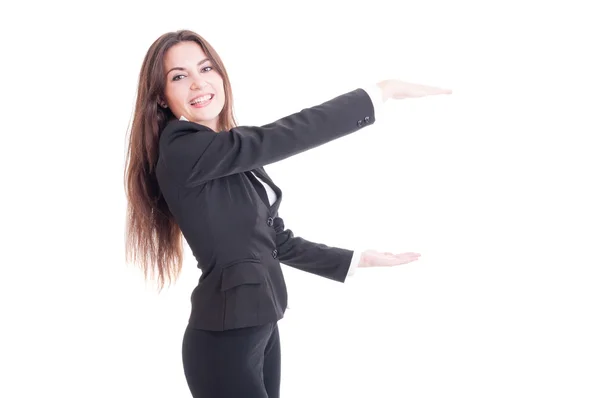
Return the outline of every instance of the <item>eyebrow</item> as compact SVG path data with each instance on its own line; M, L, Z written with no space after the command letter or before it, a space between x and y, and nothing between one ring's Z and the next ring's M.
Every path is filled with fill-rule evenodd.
M173 71L177 70L184 71L185 71L185 68L181 67L174 67L170 69L166 74L167 75ZM210 59L208 58L206 58L198 62L197 66L199 66L205 63L210 61Z

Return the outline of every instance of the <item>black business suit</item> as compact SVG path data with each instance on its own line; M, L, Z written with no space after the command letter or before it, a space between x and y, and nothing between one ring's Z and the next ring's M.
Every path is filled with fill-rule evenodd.
M160 189L202 271L198 285L192 293L192 308L188 328L214 332L253 327L257 330L265 325L275 325L283 317L287 304L287 291L280 263L340 282L345 280L353 251L311 242L299 237L295 237L278 214L282 193L265 172L263 166L279 161L351 133L374 123L375 119L373 102L365 90L357 89L314 107L306 109L261 127L240 126L226 132L215 133L208 128L193 122L174 120L169 123L160 135L158 161L156 171ZM252 171L277 193L277 199L272 205L265 201L253 178Z

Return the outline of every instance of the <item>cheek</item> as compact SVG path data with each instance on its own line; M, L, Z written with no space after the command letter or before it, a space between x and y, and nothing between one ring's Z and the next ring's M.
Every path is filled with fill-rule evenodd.
M223 94L225 90L224 87L224 81L219 77L213 81L211 85L220 93Z
M169 85L165 90L165 96L172 107L178 108L185 105L187 97L187 93L179 88L175 85Z
M220 95L220 105L222 109L225 105L226 101L226 96L224 90L221 90Z
M224 103L225 101L225 90L224 85L221 81L220 84L216 87L218 87L217 90L222 102Z

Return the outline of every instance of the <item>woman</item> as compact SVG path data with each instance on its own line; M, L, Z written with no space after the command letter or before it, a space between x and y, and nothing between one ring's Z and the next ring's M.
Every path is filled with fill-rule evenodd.
M224 65L216 51L198 34L188 31L166 33L153 43L143 61L130 137L125 181L128 200L127 259L141 264L145 275L156 270L161 290L166 280L176 280L182 267L182 235L192 250L202 274L191 298L192 310L183 340L183 361L185 375L193 397L262 398L279 397L280 375L280 347L277 323L283 316L287 305L287 293L280 263L340 282L357 267L392 266L418 260L419 253L390 254L372 251L356 252L315 243L293 235L277 212L283 193L269 177L263 167L369 126L375 122L375 108L390 98L397 99L447 93L451 91L386 79L370 88L355 90L261 127L236 125L233 115L232 89Z

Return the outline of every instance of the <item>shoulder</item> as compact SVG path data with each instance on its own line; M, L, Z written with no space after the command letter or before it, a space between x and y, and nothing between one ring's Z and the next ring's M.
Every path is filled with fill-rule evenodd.
M197 123L183 120L172 119L174 120L169 121L166 125L162 130L160 134L161 140L163 136L170 136L184 133L185 134L193 132L210 132L214 133L214 131L207 127Z
M159 135L159 146L160 150L165 151L174 146L176 147L189 145L191 141L195 142L200 141L210 141L216 135L214 131L207 127L194 122L178 120L173 120L168 122L166 126L162 130Z

